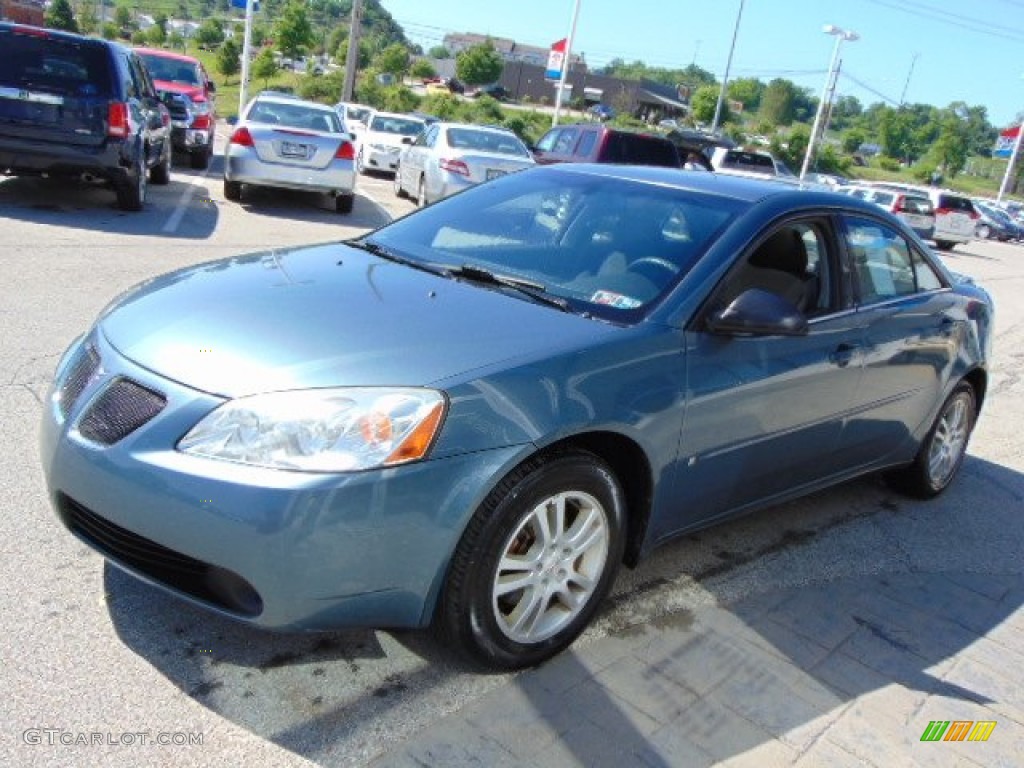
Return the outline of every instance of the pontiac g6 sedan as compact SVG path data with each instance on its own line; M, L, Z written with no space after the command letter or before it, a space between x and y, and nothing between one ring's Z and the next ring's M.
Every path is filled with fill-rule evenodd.
M42 455L52 503L66 528L118 566L182 598L253 625L298 630L360 626L435 627L471 657L498 669L534 665L569 645L592 618L622 562L632 566L659 544L690 530L872 472L883 471L897 487L923 498L943 492L958 471L986 392L993 307L984 290L948 272L914 234L877 205L787 185L667 169L576 165L527 170L473 188L355 240L247 256L196 266L152 280L114 301L60 361L42 428Z

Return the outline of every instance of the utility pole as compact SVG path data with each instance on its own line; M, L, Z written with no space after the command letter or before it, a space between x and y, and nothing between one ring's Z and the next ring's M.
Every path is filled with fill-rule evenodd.
M362 8L363 0L354 0L352 10L346 60L345 74L341 99L344 103L352 100L354 91L356 72L358 64L359 40L361 26Z
M717 102L713 120L710 132L715 135L718 129L727 89L734 52L741 20L744 8L744 0L740 0L739 8L737 14L730 48L723 80Z
M997 199L1000 203L1009 188L1012 175L1021 147L1022 139L1024 136L1024 120L1018 127L1018 131L1015 143L998 193Z
M921 53L916 52L912 55L912 59L908 73L901 95L899 102L899 107L904 107L906 96L909 85L914 69L917 60Z
M573 13L569 35L566 41L565 53L562 65L561 75L558 84L553 113L552 127L557 126L565 87L571 65L572 52L576 28L580 6L580 0L575 0Z

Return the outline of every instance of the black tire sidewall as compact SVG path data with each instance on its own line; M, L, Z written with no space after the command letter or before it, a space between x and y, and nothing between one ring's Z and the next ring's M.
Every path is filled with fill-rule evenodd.
M467 593L461 597L465 608L457 619L465 623L459 634L471 642L469 653L490 666L508 668L532 666L556 654L573 642L589 623L611 586L622 558L625 539L625 502L622 490L611 471L600 459L589 454L573 453L554 458L524 476L500 499L489 498L476 513L487 515L486 522L466 556L470 559L463 585ZM523 520L542 500L558 493L575 490L591 494L602 504L607 518L609 540L607 557L602 574L586 606L561 632L539 643L526 645L513 641L502 632L493 614L492 587L504 544Z
M961 382L943 403L928 434L926 439L922 444L919 455L915 464L915 469L919 476L919 481L926 496L934 496L943 492L952 482L958 473L967 453L967 448L976 420L976 402L973 388L965 382ZM955 399L965 394L969 402L969 407L967 431L963 448L952 471L942 484L936 485L930 475L928 468L928 460L931 448L940 423L947 410Z

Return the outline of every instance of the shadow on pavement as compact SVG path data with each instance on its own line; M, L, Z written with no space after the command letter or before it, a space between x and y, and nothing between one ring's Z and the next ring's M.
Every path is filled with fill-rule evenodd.
M1022 575L1024 474L971 457L954 487L934 502L906 501L872 477L678 540L626 577L597 624L576 646L544 666L516 676L479 676L424 633L353 632L295 636L262 633L182 603L107 566L105 583L111 620L123 642L201 704L259 735L323 765L433 765L519 764L586 765L708 765L757 749L760 758L790 765L808 750L834 764L868 764L895 749L912 755L929 720L1002 720L1024 710L1024 643L1019 610L1024 600ZM995 740L984 748L1011 749Z

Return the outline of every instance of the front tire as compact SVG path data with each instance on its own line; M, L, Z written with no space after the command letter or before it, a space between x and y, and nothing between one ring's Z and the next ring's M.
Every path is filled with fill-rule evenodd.
M515 669L536 665L564 650L584 630L612 585L624 549L626 507L621 487L609 467L597 456L580 450L546 457L537 457L516 468L483 502L470 521L453 556L437 616L438 629L468 657L492 669Z
M906 467L888 473L887 479L893 487L903 493L918 498L926 499L934 497L943 492L953 480L965 457L968 443L977 415L975 394L972 386L965 382L960 382L941 408L913 463Z
M393 183L393 190L396 197L401 199L407 197L407 195L401 184L401 166L396 167Z
M205 170L209 167L212 155L212 144L208 148L200 152L193 152L190 156L191 169L201 170Z
M167 185L170 181L172 151L169 144L165 143L161 160L150 171L150 182L157 185Z

